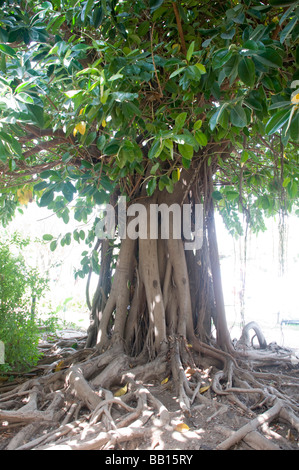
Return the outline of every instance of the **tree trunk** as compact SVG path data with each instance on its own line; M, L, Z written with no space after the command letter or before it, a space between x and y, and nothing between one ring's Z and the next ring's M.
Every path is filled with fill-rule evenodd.
M193 231L195 224L195 205L199 199L194 183L193 172L182 171L181 178L171 195L166 191L156 191L152 197L141 198L137 201L141 207L138 218L130 217L127 222L127 237L122 239L112 284L109 294L106 287L110 285L112 265L112 253L111 244L106 239L102 244L102 268L97 291L92 304L92 324L88 340L88 346L96 345L102 352L115 345L131 357L146 358L152 360L171 348L173 338L181 338L202 354L210 354L217 357L210 346L216 342L211 335L213 322L216 328L218 346L227 351L231 350L229 334L226 323L214 215L214 209L209 190L205 201L203 216L202 247L197 250L186 250L183 228L184 218L183 204L190 204L191 212L190 226ZM165 237L163 232L166 219L159 213L157 228L153 223L152 210L153 204L166 209L165 215L169 217L169 236ZM131 239L128 235L131 220L135 223L136 239ZM178 213L180 218L181 230L178 238Z

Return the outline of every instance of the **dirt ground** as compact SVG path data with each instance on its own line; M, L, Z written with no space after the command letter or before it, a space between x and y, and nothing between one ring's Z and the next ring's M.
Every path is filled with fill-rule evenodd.
M209 450L216 450L218 445L261 413L265 412L266 408L250 410L247 403L242 402L242 398L237 402L233 397L216 395L209 386L211 382L211 368L201 372L206 386L202 388L202 403L195 402L191 409L191 413L183 413L180 407L178 398L173 394L171 377L164 383L155 383L145 384L149 391L167 408L170 418L167 424L163 426L154 413L149 414L148 421L142 426L154 428L154 432L147 438L133 440L116 445L112 450L162 450L190 451ZM258 430L262 439L266 439L268 443L274 444L281 450L299 450L299 432L289 424L275 420ZM259 368L261 372L273 374L277 376L282 375L281 388L295 403L299 404L299 363L293 366L281 364ZM0 420L0 450L5 450L12 439L22 428L18 423L10 423ZM246 438L230 449L234 450L260 450L255 441ZM86 412L86 419L89 420L87 410L82 409L81 419ZM50 432L48 426L44 433ZM0 382L0 399L1 397L1 380Z

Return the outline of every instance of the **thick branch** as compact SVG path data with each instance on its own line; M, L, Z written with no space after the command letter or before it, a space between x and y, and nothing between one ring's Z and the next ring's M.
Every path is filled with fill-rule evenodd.
M54 148L66 142L65 138L59 138L49 141L41 143L25 152L22 156L26 159L35 154L40 152L44 150L48 150L52 148Z

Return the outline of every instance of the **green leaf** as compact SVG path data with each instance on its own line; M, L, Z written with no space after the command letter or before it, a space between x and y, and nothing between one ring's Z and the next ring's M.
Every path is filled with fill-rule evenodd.
M202 64L201 63L197 63L196 65L195 63L195 66L199 71L201 75L203 75L207 73L206 67Z
M180 131L183 127L185 123L187 117L187 113L185 112L183 112L176 117L175 122L175 130L176 132Z
M159 162L154 165L153 166L150 172L152 174L150 175L155 175L157 171L160 166L160 163Z
M94 0L88 0L85 5L85 6L82 11L81 16L82 21L85 22L94 4Z
M15 50L11 47L7 45L3 44L0 44L0 51L4 53L4 54L14 58L18 57L17 56Z
M193 146L192 146L188 144L179 144L178 147L179 151L183 158L184 158L187 160L192 160L194 154L194 150Z
M290 135L291 139L295 142L299 142L299 114L298 111L295 117L292 121L290 127Z
M120 147L120 143L115 141L111 141L104 149L104 151L105 155L109 156L116 155L118 152Z
M255 59L257 60L264 65L274 68L281 68L283 64L283 61L281 56L275 50L271 48L267 48L266 51L256 55L254 55Z
M96 132L92 132L88 134L86 139L84 143L85 146L88 147L94 142L97 136L97 133Z
M163 5L164 1L165 0L150 0L150 5L151 13L152 13L156 10L161 6Z
M190 61L194 52L195 45L195 41L193 41L189 47L188 51L187 52L186 58L188 62Z
M154 157L158 158L160 155L164 147L164 143L160 141L160 139L154 142L148 154L149 159L153 159Z
M246 163L250 156L248 152L247 151L243 151L242 154L240 162L241 162L242 166Z
M221 107L217 108L217 110L213 115L210 120L209 125L211 130L214 131L216 127L219 122L221 115L224 111L229 105L229 103L224 103Z
M297 2L298 1L282 0L269 0L270 5L276 7L286 7L291 5L295 5Z
M195 132L195 137L198 143L203 147L207 145L208 143L208 139L206 135L202 132L198 130L198 131Z
M230 120L233 126L239 127L242 128L246 126L247 124L247 116L244 109L243 109L241 105L237 104L236 106L231 109L230 114Z
M101 135L97 140L96 144L98 149L101 151L103 150L106 144L106 137L103 135Z
M273 116L271 118L268 122L266 126L266 132L269 136L273 134L282 128L283 126L288 120L290 116L291 110L289 109L287 110L282 110L277 113Z
M71 182L66 182L68 183L65 183L62 189L62 192L64 196L67 200L67 201L71 202L73 199L74 195L77 191L76 189Z
M194 128L193 126L194 131L198 131L197 130L201 129L203 122L202 120L197 120L194 124Z
M43 108L40 107L40 106L29 104L27 104L27 109L28 109L33 122L34 123L38 125L38 127L43 128L44 126L44 113Z
M43 236L43 240L46 241L52 241L54 237L52 236L54 235L46 234L44 235Z
M39 183L34 186L34 190L37 192L41 191L45 189L49 186L50 183L46 182L47 181L43 181Z
M69 98L73 98L79 94L83 92L83 90L71 90L63 93Z
M114 92L113 94L112 92L112 97L113 97L115 101L121 102L128 101L133 101L133 100L138 98L138 94L137 93L121 92Z
M54 252L56 250L57 246L57 241L55 240L51 242L50 247L51 252Z
M16 98L17 100L24 103L34 104L34 101L32 97L26 93L22 92L18 94L17 93Z
M286 40L291 33L295 27L298 21L298 20L295 16L287 25L282 31L280 35L280 39L281 45Z
M288 177L284 179L283 183L283 187L286 188L291 181L290 177Z
M155 178L151 178L153 179L150 179L147 185L147 192L148 196L152 196L155 191L155 190L157 186L157 179Z
M170 75L169 79L172 79L173 78L179 74L184 70L186 69L186 67L182 67L178 69Z
M274 103L268 107L269 111L276 109L288 107L290 106L290 101L279 101L275 103Z
M236 191L226 191L225 194L225 196L228 201L232 201L238 198L239 198L239 193Z
M245 57L240 61L238 68L238 72L239 76L243 82L244 83L250 87L253 87L255 82L255 65L252 59Z
M53 201L54 197L54 191L52 189L45 192L44 193L41 198L40 203L40 207L45 207L49 206L49 204Z
M104 16L103 8L101 7L96 7L93 13L92 20L93 20L93 24L96 30L100 25L101 25L103 20Z
M222 192L216 191L215 190L212 194L212 198L217 201L219 201L223 199L223 197L221 193Z

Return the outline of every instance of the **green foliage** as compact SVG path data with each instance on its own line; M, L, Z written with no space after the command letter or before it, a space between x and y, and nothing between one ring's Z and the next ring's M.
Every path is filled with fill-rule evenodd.
M133 2L112 0L64 0L13 2L1 0L0 21L0 220L6 225L24 199L17 194L19 189L29 186L41 207L48 207L68 225L71 209L78 223L86 223L92 216L95 206L107 203L115 189L133 198L144 184L150 197L156 190L174 192L180 169L200 168L204 163L213 168L218 209L233 221L238 219L238 214L250 214L256 229L262 226L258 219L275 214L282 207L288 211L298 210L299 72L299 7L297 2L247 0L230 2L176 1L180 25L171 0L137 0ZM59 244L69 245L71 238L82 242L81 229L58 240L50 240L52 250ZM92 243L95 234L92 230L85 238L86 245Z
M28 243L15 234L11 241L1 240L0 253L0 337L5 345L5 365L0 365L0 370L5 371L12 369L18 371L26 370L36 363L39 357L38 347L39 333L35 316L35 310L39 300L43 295L47 286L47 281L39 276L36 270L28 268L21 254L22 247Z

